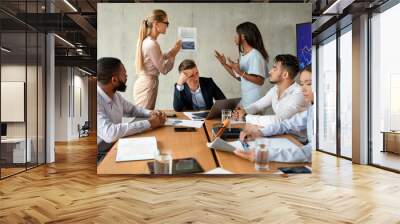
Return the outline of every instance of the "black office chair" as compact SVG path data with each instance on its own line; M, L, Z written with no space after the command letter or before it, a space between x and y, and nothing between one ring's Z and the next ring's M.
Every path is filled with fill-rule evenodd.
M83 137L87 137L89 134L90 125L89 121L85 121L84 126L83 124L81 128L79 124L78 126L79 138Z

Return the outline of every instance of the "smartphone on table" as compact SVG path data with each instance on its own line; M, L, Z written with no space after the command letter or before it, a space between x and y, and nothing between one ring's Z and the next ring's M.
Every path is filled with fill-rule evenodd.
M196 132L196 129L192 127L176 127L174 128L175 132Z
M300 166L298 167L282 167L277 169L281 170L283 173L288 174L298 174L307 173L307 174L311 173L311 170L308 168L304 166Z

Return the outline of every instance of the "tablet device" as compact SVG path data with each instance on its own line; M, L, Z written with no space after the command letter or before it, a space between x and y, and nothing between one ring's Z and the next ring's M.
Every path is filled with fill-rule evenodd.
M188 174L199 173L203 173L204 171L200 164L199 164L195 158L182 158L180 159L174 159L172 162L172 174ZM151 174L154 174L154 162L148 162L147 164L149 168Z

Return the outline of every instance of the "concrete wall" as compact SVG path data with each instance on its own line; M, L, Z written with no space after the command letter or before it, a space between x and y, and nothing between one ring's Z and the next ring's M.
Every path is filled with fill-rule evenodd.
M56 67L55 74L56 72L55 81L55 128L55 141L67 141L79 138L78 137L78 124L83 125L88 119L88 77L83 75L79 70L69 67Z
M172 109L173 86L178 77L177 67L184 58L191 58L196 61L202 76L212 77L221 88L227 97L240 97L240 87L239 82L233 79L224 69L214 57L215 49L232 58L238 58L238 49L234 43L235 29L238 24L248 21L255 23L261 31L266 48L270 56L269 68L271 67L273 59L277 54L288 53L296 55L296 24L300 23L311 22L311 4L267 4L263 3L243 4L226 4L222 3L204 4L132 4L98 3L98 58L109 56L120 58L123 62L127 70L128 76L127 90L123 95L133 102L133 85L137 77L135 73L134 58L139 25L143 18L153 10L159 8L165 10L168 14L170 24L166 35L160 35L158 41L164 53L171 48L177 39L177 31L179 26L190 27L197 27L199 51L192 53L180 52L176 58L174 69L165 76L160 77L160 84L156 108L163 109ZM270 88L272 84L265 83L265 93Z

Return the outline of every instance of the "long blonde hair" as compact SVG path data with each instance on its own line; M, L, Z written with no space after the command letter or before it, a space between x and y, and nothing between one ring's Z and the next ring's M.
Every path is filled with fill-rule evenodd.
M139 32L136 49L136 57L135 59L136 73L139 74L143 73L144 68L142 50L142 44L144 39L150 34L152 27L153 21L162 22L167 15L165 11L160 9L152 10L152 14L144 19L143 20L140 24Z

